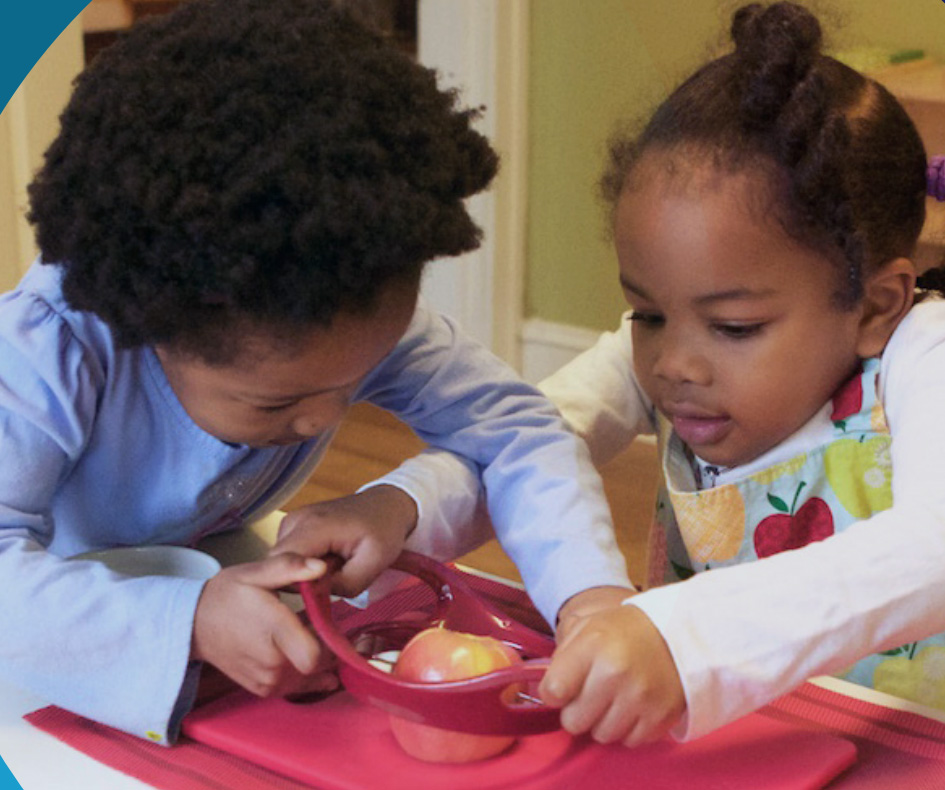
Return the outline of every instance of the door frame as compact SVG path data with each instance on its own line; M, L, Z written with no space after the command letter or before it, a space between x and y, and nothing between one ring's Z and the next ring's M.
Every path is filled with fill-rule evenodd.
M423 295L437 309L456 319L466 331L519 370L521 365L521 330L524 318L527 186L527 109L529 0L418 0L418 60L437 71L443 87L458 88L463 105L487 107L478 127L493 143L502 158L501 172L490 190L469 200L469 211L484 232L481 248L457 258L433 261L424 277Z

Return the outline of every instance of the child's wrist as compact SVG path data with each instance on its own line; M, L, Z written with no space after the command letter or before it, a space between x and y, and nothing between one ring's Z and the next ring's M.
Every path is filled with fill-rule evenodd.
M559 609L558 618L559 623L564 619L570 617L581 617L591 613L625 603L626 599L637 593L630 588L605 585L585 589L568 599Z
M415 500L401 488L385 483L378 483L363 487L359 490L359 494L375 498L384 512L385 518L389 523L399 525L403 531L403 542L407 540L416 528L418 523L419 512Z

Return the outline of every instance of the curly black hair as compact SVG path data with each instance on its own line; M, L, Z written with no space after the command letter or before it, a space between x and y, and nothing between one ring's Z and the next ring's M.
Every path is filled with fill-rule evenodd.
M278 329L328 325L337 311L371 311L381 290L395 283L417 284L426 261L475 249L482 235L466 211L463 199L486 188L497 171L498 158L486 139L470 127L482 109L460 109L455 91L439 90L434 75L357 22L339 3L328 0L192 0L168 15L141 21L81 73L56 137L30 190L30 219L35 225L43 262L64 266L64 294L72 307L99 315L123 347L164 343L212 361L232 357L236 340L228 328L245 323Z
M819 22L807 9L787 1L770 5L750 4L735 11L730 29L735 51L706 64L676 89L656 111L639 135L618 135L611 143L609 164L601 180L601 194L613 210L635 164L646 150L692 150L730 172L753 166L767 172L767 183L780 223L793 238L826 254L838 267L839 284L835 297L840 307L850 307L861 298L863 276L894 257L912 257L925 217L925 151L915 126L900 104L883 86L821 52L822 32Z

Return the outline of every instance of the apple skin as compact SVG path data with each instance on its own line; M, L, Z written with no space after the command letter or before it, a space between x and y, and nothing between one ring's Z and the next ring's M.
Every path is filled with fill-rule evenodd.
M437 682L463 679L483 674L521 662L521 658L516 651L497 639L450 630L440 627L433 627L416 634L406 645L392 671L393 677L416 682ZM466 763L485 759L506 751L516 740L515 736L471 734L453 731L411 721L392 715L389 722L397 743L410 755L425 762L452 763Z

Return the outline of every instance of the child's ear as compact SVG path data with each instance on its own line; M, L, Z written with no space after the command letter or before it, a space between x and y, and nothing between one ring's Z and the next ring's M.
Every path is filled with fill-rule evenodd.
M881 354L894 330L913 305L916 277L915 265L907 258L895 258L868 277L864 285L864 297L861 305L862 315L859 333L857 351L860 358L874 357Z

